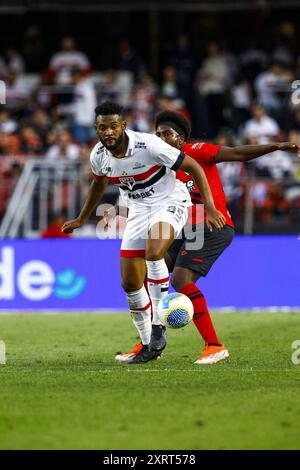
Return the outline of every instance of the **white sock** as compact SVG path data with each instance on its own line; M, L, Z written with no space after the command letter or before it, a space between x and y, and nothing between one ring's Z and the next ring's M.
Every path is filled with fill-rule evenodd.
M150 261L146 260L147 268L147 278L149 295L151 299L152 305L152 311L153 315L152 324L157 325L162 324L158 316L158 307L159 301L163 299L168 294L169 280L169 275L167 266L163 258L162 260Z
M142 288L136 291L127 293L126 294L129 304L130 314L134 324L138 331L143 345L147 345L150 343L151 331L151 302L148 294L144 286Z

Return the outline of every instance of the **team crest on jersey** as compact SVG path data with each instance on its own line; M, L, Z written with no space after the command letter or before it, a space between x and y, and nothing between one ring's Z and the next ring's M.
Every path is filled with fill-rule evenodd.
M133 177L120 177L119 179L121 184L127 186L130 190L132 189L135 183L135 181Z

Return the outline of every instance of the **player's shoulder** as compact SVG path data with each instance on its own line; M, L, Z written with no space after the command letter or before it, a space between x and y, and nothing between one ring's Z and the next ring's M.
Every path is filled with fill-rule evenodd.
M182 151L188 155L194 156L201 157L205 156L209 152L211 144L206 143L208 142L204 142L198 141L200 142L195 142L187 143L183 146Z
M140 132L132 131L127 131L130 141L130 143L133 143L134 147L134 151L135 151L141 150L150 151L158 146L162 146L163 145L163 141L154 134Z
M141 132L133 131L129 131L133 136L135 143L135 145L143 145L148 146L146 145L151 145L152 142L156 142L158 138L155 134Z
M189 150L194 151L198 151L204 148L208 144L205 142L190 142L192 143L187 143L184 145L182 150L185 152L187 152Z
M182 151L188 155L195 158L200 160L204 163L209 165L214 164L214 158L218 153L221 145L217 145L205 142L194 142L192 143L188 143L183 146Z

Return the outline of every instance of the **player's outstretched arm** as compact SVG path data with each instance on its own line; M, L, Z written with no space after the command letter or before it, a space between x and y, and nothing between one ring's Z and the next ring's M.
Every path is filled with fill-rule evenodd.
M300 149L298 145L290 142L286 142L284 143L273 143L262 145L245 145L234 147L226 147L224 146L220 147L219 151L215 159L215 163L219 163L229 161L239 161L243 162L248 161L273 152L279 150L286 151L290 151L297 154L300 159Z
M203 170L199 164L194 160L190 157L186 155L179 169L188 173L192 176L195 182L203 200L205 206L206 212L206 222L209 229L212 230L212 225L220 231L226 224L226 220L223 214L215 208L214 202L210 187L207 180L206 176Z
M74 229L80 228L87 220L97 204L101 198L107 186L109 179L105 175L98 180L94 179L91 184L89 190L85 203L79 215L76 219L71 220L64 223L61 230L65 233L72 233Z

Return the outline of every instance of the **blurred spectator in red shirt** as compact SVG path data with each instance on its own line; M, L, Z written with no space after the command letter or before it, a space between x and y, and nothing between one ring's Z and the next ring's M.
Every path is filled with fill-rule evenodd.
M42 232L41 237L42 238L69 238L70 236L71 235L61 232L61 228L65 220L63 214L59 214L55 213L50 216L49 224L47 228Z

